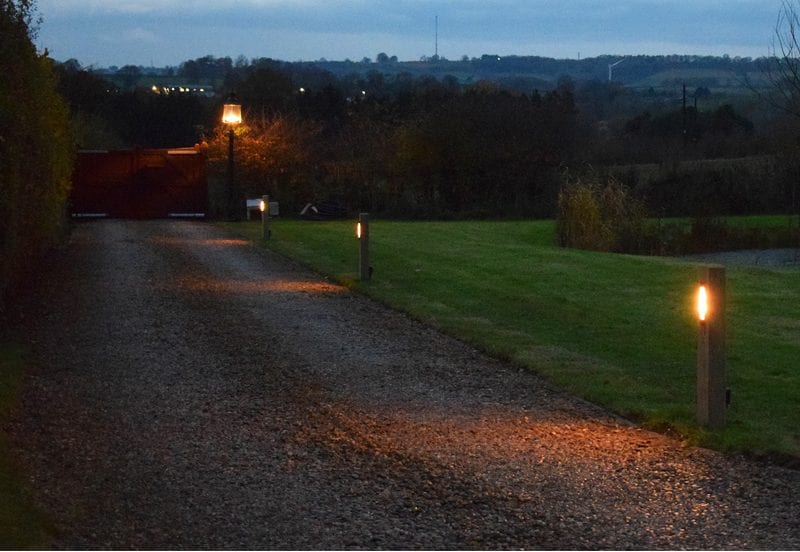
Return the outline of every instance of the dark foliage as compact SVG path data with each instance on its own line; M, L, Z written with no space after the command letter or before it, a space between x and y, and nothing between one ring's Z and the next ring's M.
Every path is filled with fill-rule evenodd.
M72 165L72 139L67 108L56 90L56 82L51 61L44 55L38 55L31 39L36 20L33 2L26 0L0 0L0 74L5 75L0 81L0 259L0 296L7 292L58 238L65 222L65 211Z

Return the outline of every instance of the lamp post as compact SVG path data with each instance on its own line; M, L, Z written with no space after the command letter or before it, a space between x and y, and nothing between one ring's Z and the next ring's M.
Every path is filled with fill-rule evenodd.
M698 335L697 360L696 414L698 423L713 429L720 429L725 426L726 411L728 400L728 393L726 387L725 319L725 267L701 267L699 273L699 285L697 291L697 316L699 324Z
M234 138L235 136L235 127L242 123L241 106L235 94L231 93L228 97L223 108L222 123L228 126L228 134L229 138L228 153L227 188L226 193L226 218L229 220L235 220L235 207L234 202L236 201L235 184Z

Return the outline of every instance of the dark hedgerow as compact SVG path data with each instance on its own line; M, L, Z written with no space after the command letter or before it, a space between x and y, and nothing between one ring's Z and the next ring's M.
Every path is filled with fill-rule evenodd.
M747 249L788 248L800 246L800 228L796 225L765 228L731 224L718 217L696 216L686 220L676 219L665 221L649 217L644 204L632 196L629 189L612 177L601 177L593 173L579 177L567 176L559 194L556 234L559 246L598 251L645 255L665 255L676 256L699 253Z
M0 299L57 239L63 228L73 162L73 143L67 106L57 91L52 61L47 56L38 54L31 38L35 9L31 0L0 0L0 74L5 75L0 84L0 199Z

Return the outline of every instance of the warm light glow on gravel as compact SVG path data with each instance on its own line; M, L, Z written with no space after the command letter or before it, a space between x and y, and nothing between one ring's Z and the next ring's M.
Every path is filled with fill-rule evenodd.
M208 277L192 276L178 277L175 283L178 288L185 290L232 294L285 293L304 293L309 294L340 293L347 291L345 287L325 282L300 280L226 280Z
M249 241L242 239L202 239L198 240L194 239L169 237L157 237L149 240L157 245L166 245L180 247L199 245L218 247L243 246L249 246Z

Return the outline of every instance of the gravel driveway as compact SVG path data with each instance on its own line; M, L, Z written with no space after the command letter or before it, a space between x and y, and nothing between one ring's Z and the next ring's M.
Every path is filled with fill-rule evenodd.
M190 221L108 221L80 224L12 322L36 352L36 368L27 377L20 406L6 427L14 456L21 464L40 505L54 520L57 548L345 549L588 548L800 548L800 473L685 446L671 438L645 431L548 385L535 375L498 362L453 339L328 282L273 254L258 251L215 226Z

